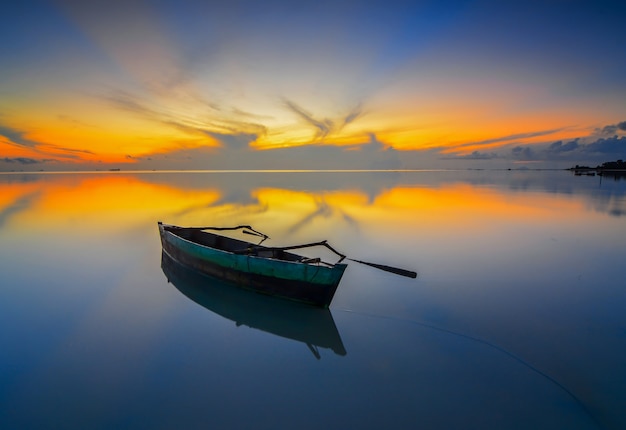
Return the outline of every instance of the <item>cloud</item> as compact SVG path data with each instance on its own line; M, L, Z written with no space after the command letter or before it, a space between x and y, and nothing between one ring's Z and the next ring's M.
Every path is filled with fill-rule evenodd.
M527 146L517 146L513 148L512 147L511 152L513 159L523 160L525 161L536 160L538 157L535 151L531 147Z
M362 103L361 105L360 103L346 115L343 121L341 128L342 128L351 123L361 116L362 116L363 112Z
M15 163L25 165L38 164L47 161L51 161L49 160L39 160L31 158L23 157L18 157L12 158L4 157L6 158L0 159L0 161L7 163Z
M459 158L469 160L489 160L499 158L498 154L494 152L488 153L477 151L473 151L472 153L464 156L456 157Z
M39 142L25 138L26 132L15 128L0 124L0 135L8 139L8 144L28 149L30 153L40 154L45 157L58 157L64 159L71 159L80 160L79 154L86 154L93 155L94 153L89 150L68 148L52 144ZM26 157L20 157L10 158L6 157L0 160L6 163L16 163L24 165L56 161L50 158L39 159Z
M331 169L335 170L352 169L397 169L402 167L400 152L378 140L373 133L369 135L369 140L359 145L341 146L319 143L294 147L285 147L261 150L256 150L249 145L257 137L252 134L225 135L213 133L214 137L224 144L220 149L203 147L179 149L164 153L150 155L151 160L145 159L139 160L136 168L157 169L236 169L240 170L277 169Z
M564 153L574 151L579 148L579 143L578 143L580 139L577 138L565 144L561 141L557 141L553 143L548 147L547 152L555 154Z
M246 139L253 141L267 132L265 126L247 120L255 116L235 109L231 114L235 119L229 117L225 114L211 119L188 121L183 118L176 116L147 107L144 99L123 91L116 91L105 96L105 100L117 108L134 114L145 120L167 126L187 134L215 139L224 144L232 144L240 148L242 136ZM235 118L239 116L247 119L239 121ZM212 147L215 140L210 141Z
M287 108L295 113L307 123L313 126L317 131L314 138L314 141L322 141L330 135L340 131L346 126L362 116L363 112L362 103L358 104L343 117L337 120L338 119L325 118L321 120L316 119L312 114L288 99L284 99L284 103Z
M533 138L537 137L546 136L556 133L565 129L566 128L558 128L554 129L544 130L539 131L523 133L512 134L484 140L474 142L470 142L456 146L455 148L461 148L469 146L493 146L493 144L517 141L525 139Z
M9 142L15 145L23 147L32 148L36 147L40 143L24 138L25 132L8 126L0 125L0 136L3 136L9 140Z
M603 162L610 158L626 158L626 136L619 137L615 136L610 138L600 138L589 143L581 143L581 139L577 138L565 143L561 141L557 141L547 146L533 145L533 147L527 146L517 146L512 149L511 154L513 159L522 160L533 160L566 161L587 160L587 162Z
M597 140L582 147L582 152L590 154L601 154L626 156L626 136L619 137L615 136L610 138L601 138Z
M317 139L323 140L329 133L334 126L333 122L329 118L321 121L317 120L308 112L291 101L285 99L285 105L293 112L303 119L308 123L313 126L318 130L315 137Z
M626 131L626 121L619 122L621 123L610 125L604 126L604 127L600 129L596 129L596 133L597 132L602 135L613 135L621 131Z
M223 145L231 150L237 150L248 149L251 143L255 141L259 137L255 134L240 133L236 134L225 134L213 132L209 132L208 134L223 144Z
M105 96L104 99L116 108L132 113L146 120L168 126L188 134L208 136L210 132L203 128L192 126L184 123L176 119L169 115L150 108L144 105L143 100L127 92L121 91L116 91Z

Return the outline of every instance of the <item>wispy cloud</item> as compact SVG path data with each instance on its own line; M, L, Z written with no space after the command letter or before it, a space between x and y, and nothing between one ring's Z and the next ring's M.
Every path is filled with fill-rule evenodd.
M82 149L68 148L63 146L40 142L24 137L28 132L0 124L0 135L7 139L8 144L22 148L28 149L32 153L42 155L43 158L39 159L30 157L17 157L0 159L6 163L16 163L24 165L55 161L52 157L59 157L69 159L80 159L79 155L84 154L92 155L93 151Z
M353 122L358 118L363 115L363 107L361 103L360 103L352 109L345 117L342 124L341 128Z
M490 139L479 141L470 142L454 146L454 149L460 149L466 147L479 147L483 146L487 147L491 147L495 144L503 145L526 139L529 139L537 137L546 136L565 130L566 127L544 130L532 132L511 134Z
M329 134L331 130L334 126L334 124L330 119L318 120L313 117L313 115L293 102L289 100L285 99L284 103L286 107L290 110L295 113L307 123L311 125L318 130L315 136L316 141L318 139L322 140Z
M213 138L209 142L212 146L215 140L227 145L232 144L239 148L242 138L251 141L266 133L266 129L263 125L246 120L239 120L228 118L223 115L215 115L215 112L207 112L202 120L185 118L184 115L174 114L148 107L146 100L125 91L116 91L102 97L116 108L132 113L145 120L163 125L190 135ZM252 118L252 114L236 111L247 119Z
M35 141L28 139L24 137L27 132L14 128L10 127L0 124L0 135L5 137L12 144L16 146L24 147L29 148L33 148L39 145L39 143Z
M284 99L284 105L308 124L314 127L316 131L314 138L314 142L319 141L324 141L328 136L341 131L344 127L358 119L363 113L363 109L360 103L351 110L344 116L338 119L325 118L321 119L317 119L309 112L291 100Z
M600 129L596 129L596 133L597 132L602 135L613 135L619 132L626 132L626 121L622 121L617 124L610 125L604 126L604 127Z

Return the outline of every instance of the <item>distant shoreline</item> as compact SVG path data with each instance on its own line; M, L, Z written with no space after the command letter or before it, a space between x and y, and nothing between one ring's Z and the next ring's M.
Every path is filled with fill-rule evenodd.
M581 175L593 176L597 175L602 176L610 176L619 177L626 176L626 163L621 159L616 161L606 162L601 165L594 167L577 165L566 170L573 171L575 176L583 176Z
M204 170L194 169L187 170L175 169L170 170L166 169L160 170L125 170L121 169L99 170L61 170L57 171L51 170L22 170L0 171L0 174L108 174L151 173L382 173L425 172L449 172L472 171L505 171L520 172L543 171L563 171L572 170L573 168L564 169L562 168L531 168L524 167L520 168L478 168L456 169L244 169L240 170L232 169L208 169Z

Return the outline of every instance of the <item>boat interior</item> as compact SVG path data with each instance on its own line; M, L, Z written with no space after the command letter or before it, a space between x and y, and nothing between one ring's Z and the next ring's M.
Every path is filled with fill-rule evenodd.
M312 259L288 252L281 249L271 248L241 240L236 239L201 230L196 228L189 228L173 226L163 226L166 230L182 238L198 244L228 252L250 255L281 260L308 263L319 263L321 259Z

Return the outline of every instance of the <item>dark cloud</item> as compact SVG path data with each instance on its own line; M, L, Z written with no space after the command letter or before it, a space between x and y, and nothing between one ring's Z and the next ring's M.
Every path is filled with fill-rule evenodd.
M580 139L577 138L565 144L561 141L557 141L553 143L548 147L547 151L550 153L556 154L574 151L579 148L579 143L578 143Z
M0 161L7 163L15 163L19 164L26 165L38 164L47 161L51 161L49 160L39 160L31 158L22 157L18 157L12 158L4 157L6 158L0 159Z
M474 151L470 154L465 156L459 157L460 158L470 160L487 160L499 158L498 154L497 154L493 152L491 153L487 153L478 151Z
M601 129L596 129L597 132L602 135L613 135L619 131L626 131L626 121L619 122L621 123L606 126Z
M511 153L514 159L526 161L536 160L538 157L534 150L527 146L517 146L511 149Z
M587 162L599 162L606 161L610 158L626 158L626 136L621 137L615 136L608 138L601 138L589 143L581 143L581 139L574 139L566 143L561 141L557 141L547 146L543 146L535 145L531 148L530 146L518 146L512 149L511 155L513 159L522 160L543 160L550 161L561 160L566 161L587 160Z
M36 147L40 143L25 138L24 136L25 132L17 129L6 126L0 125L0 136L4 136L6 138L15 145L25 147L31 148Z
M599 139L594 142L587 144L582 148L583 152L591 154L600 154L615 155L626 156L626 136L619 137L615 136L610 138L603 138Z

